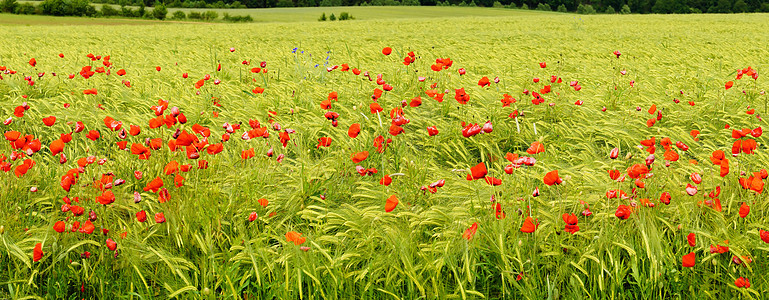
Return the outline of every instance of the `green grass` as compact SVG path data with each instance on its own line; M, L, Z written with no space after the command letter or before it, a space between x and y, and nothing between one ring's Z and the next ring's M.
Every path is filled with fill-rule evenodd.
M767 115L765 83L769 15L585 16L512 11L515 16L451 17L259 24L153 24L137 26L7 26L0 47L0 65L19 72L0 81L0 119L7 119L23 101L31 106L26 115L1 128L34 135L43 145L30 172L18 178L12 172L1 174L0 205L7 213L0 215L0 298L247 298L251 299L492 298L533 299L635 298L762 299L769 291L769 246L758 238L758 229L769 229L767 195L744 191L737 182L741 172L757 172L769 163L763 135L756 154L729 157L731 172L722 179L708 158L715 149L729 151L734 140L724 124L740 129L764 126L766 122L746 113L748 104L763 116ZM177 128L189 130L196 122L211 129L210 144L221 140L224 122L241 125L218 155L201 154L211 167L182 173L185 186L176 188L162 169L172 160L197 166L197 162L164 146L145 161L115 147L120 138L103 124L106 116L143 128L139 136L127 138L129 145L160 137L165 145ZM658 207L640 208L626 221L613 216L619 204L630 205L630 199L606 199L605 191L618 188L630 193L634 181L613 182L605 171L643 164L648 153L636 146L652 137L683 141L691 148L665 168L659 144L653 173L632 202L649 197ZM80 197L80 205L97 213L94 234L54 232L53 223L87 220L60 211L64 196ZM389 110L419 95L423 106L402 108L410 122L381 155L372 146L375 136L389 137ZM326 72L325 64L349 64L394 85L378 102L386 110L379 117L368 110L376 82L338 70ZM250 118L296 130L285 149L280 144L277 130L270 129L269 139L240 140ZM159 99L166 99L188 117L187 124L151 129L147 126ZM92 183L109 171L128 182L112 188L117 201L105 207L92 200L101 193ZM76 120L87 126L63 149L69 161L63 165L47 150L50 143L72 129ZM59 185L63 175L89 154L108 162L89 165L68 194ZM87 65L101 66L85 55L111 55L112 75L66 78ZM465 180L468 169L483 161L501 186ZM504 174L506 152L536 157L537 164ZM552 74L563 79L537 107L522 90L538 91ZM565 234L561 213L579 214L585 207L583 200L595 214L579 218L580 232ZM483 124L491 120L494 132L464 139L460 122ZM149 181L160 176L172 199L161 204L156 193L142 191ZM319 105L334 90L340 95L331 110L341 114L334 128ZM719 185L723 212L697 204ZM688 196L684 190L693 171L704 177L696 196ZM424 95L432 82L448 92L441 104ZM759 71L758 79L734 80L735 71L750 66ZM554 169L566 180L560 186L544 186L543 176ZM440 73L429 70L437 57L453 59L453 67ZM528 213L541 223L534 234L519 231ZM288 231L303 233L307 253L285 239ZM652 128L646 125L652 103L664 116ZM547 151L532 156L525 153L532 141L542 141ZM462 106L453 97L456 88L465 88L471 100ZM729 241L730 252L710 255L709 246ZM696 267L682 268L682 255L696 251ZM447 183L434 194L419 189L440 179ZM490 198L500 202L507 218L497 221ZM42 242L45 255L39 262L32 262L34 244ZM386 199L396 193L400 202L390 214L384 208ZM361 135L351 140L346 131L351 123L361 123ZM737 267L731 256L752 256L753 264ZM483 75L501 80L484 89L476 84ZM360 177L354 166L379 169L374 176ZM751 205L751 213L744 220L736 214L743 201ZM410 50L416 52L416 62L408 67L400 63ZM118 257L104 245L107 236L118 242ZM506 92L519 101L503 109L500 100ZM370 151L367 160L354 165L352 153ZM476 221L479 226L470 242L461 236ZM389 188L378 184L384 174L397 174ZM267 74L248 72L262 61L267 62ZM664 190L674 196L669 206L657 201ZM192 86L207 73L213 77L200 90ZM332 137L331 147L317 149L319 137ZM749 278L751 289L735 287L737 277ZM84 138L89 129L102 133L98 142ZM241 152L254 147L257 156L243 161ZM139 224L134 214L145 209L149 221ZM13 148L4 140L0 153L10 158ZM686 234L697 233L696 247L687 246ZM613 147L621 148L621 157L612 161L608 154ZM167 223L155 224L152 215L164 212ZM428 138L426 126L436 126L441 134ZM50 128L40 119L53 115L58 121ZM134 204L133 191L141 192L143 202ZM697 142L689 134L693 128L702 131ZM89 88L98 88L98 96L82 95ZM526 116L514 119L507 116L516 109ZM735 88L724 91L724 82L735 80ZM22 76L33 76L36 85L27 85ZM394 48L390 57L380 54L384 47ZM114 75L121 67L129 73L121 78ZM252 211L260 216L254 223L247 220ZM250 92L256 86L265 88L263 95ZM270 200L266 208L257 203L260 197ZM583 90L568 87L576 79ZM144 173L140 181L133 177L137 169ZM531 197L537 186L542 195ZM34 56L37 68L27 63Z

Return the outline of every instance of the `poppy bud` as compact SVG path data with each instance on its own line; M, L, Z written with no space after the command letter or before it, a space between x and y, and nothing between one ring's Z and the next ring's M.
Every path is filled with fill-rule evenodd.
M61 153L60 154L60 161L59 159L60 164L63 164L67 162L67 158L63 152Z
M485 133L491 133L493 131L493 127L491 121L488 121L483 125L482 130Z
M278 155L278 156L276 160L278 163L282 163L283 160L285 156L283 155L285 154L282 154Z
M612 159L616 159L618 157L619 153L619 148L615 147L610 152L610 158Z
M138 192L134 191L134 203L140 203L141 201L141 196Z
M655 160L655 158L654 154L650 154L645 160L647 166L651 166L651 164L653 164Z
M187 77L188 79L188 73L184 73L183 72L182 77L186 79Z
M460 75L464 75L466 74L466 70L463 68L462 68L458 69L459 76Z
M90 210L89 213L89 220L92 221L92 222L97 220L97 216L95 212L92 210Z

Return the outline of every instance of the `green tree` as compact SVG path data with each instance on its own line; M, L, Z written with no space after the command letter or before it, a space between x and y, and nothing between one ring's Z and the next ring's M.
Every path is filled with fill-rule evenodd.
M166 17L168 12L166 6L160 2L156 2L154 7L152 11L152 14L155 19L164 20Z
M335 13L331 13L330 17L329 15L329 20L331 21L335 21L337 19L335 15L333 14Z
M734 4L732 10L732 12L737 13L742 13L749 12L749 8L747 4L742 0L737 0Z
M631 10L629 6L626 4L624 5L623 6L620 11L621 14L631 14Z
M3 0L0 4L0 11L8 13L14 13L16 10L18 6L18 2L15 0Z

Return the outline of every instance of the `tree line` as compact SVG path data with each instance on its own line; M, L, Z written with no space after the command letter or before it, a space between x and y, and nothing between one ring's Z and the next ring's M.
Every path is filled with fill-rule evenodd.
M152 0L99 0L91 2L97 2L127 6L141 6L150 7L158 3L170 8L255 8L288 7L343 6L396 6L400 5L417 6L471 6L516 8L546 10L556 10L561 12L594 13L638 13L642 14L655 13L663 14L674 13L680 14L693 13L734 13L769 12L769 0L469 0L414 0L164 0L160 1ZM15 2L15 0L2 0L2 3L9 2ZM79 2L82 0L74 0L71 2Z

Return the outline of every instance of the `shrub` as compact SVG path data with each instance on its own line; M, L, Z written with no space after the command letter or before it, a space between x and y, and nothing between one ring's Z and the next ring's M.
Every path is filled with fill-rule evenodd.
M329 15L329 20L331 21L335 21L336 19L336 17L332 12L330 16Z
M580 4L577 9L577 13L580 14L595 14L596 12L592 5L586 5Z
M536 9L536 10L541 11L552 11L551 6L550 8L549 4L541 3L539 3Z
M294 5L293 1L289 0L279 0L276 5L276 7L294 7Z
M212 21L218 19L219 16L217 12L215 11L205 11L207 12L203 13L203 19L207 21Z
M521 6L521 9L525 10L529 10L529 8L527 4L525 3L524 2Z
M320 6L324 7L337 6L342 6L341 0L322 0L319 5Z
M623 5L623 6L620 11L621 14L630 14L631 12L631 11L630 7L627 4Z
M200 12L194 11L190 11L187 15L187 16L189 19L198 20L203 20L203 16Z
M516 3L511 2L509 5L505 6L506 8L511 9L515 9L517 8L515 4Z
M31 15L37 13L37 9L36 8L33 4L26 2L17 6L15 12L17 14Z
M17 1L15 0L3 0L0 4L0 11L8 13L14 13L17 9L19 5Z
M563 13L569 12L567 10L567 9L564 4L560 4L557 8L557 11Z
M319 21L326 21L327 19L325 12L324 12L318 20Z
M503 6L499 1L494 1L492 5L493 8L504 8L504 4Z
M353 18L348 14L350 13L345 12L341 12L338 19L341 21L344 20L349 20Z
M182 11L175 11L172 15L171 19L176 20L183 20L187 18L186 14Z
M611 6L608 6L605 12L607 14L614 14L616 13L615 9Z
M227 22L239 23L242 22L252 22L253 20L251 16L250 15L240 16L234 15L236 16L232 16L225 12L224 14L223 12L223 20Z
M89 4L88 0L74 0L70 1L58 0L45 0L40 5L42 14L46 15L61 16L94 16L97 12L94 6Z
M419 0L402 0L400 4L403 6L420 6L421 4Z
M103 4L100 11L102 15L106 17L114 16L118 16L122 13L121 12L110 5L105 4L104 6Z
M166 6L159 2L156 2L154 7L152 11L152 15L155 19L164 20L166 17L168 12Z

